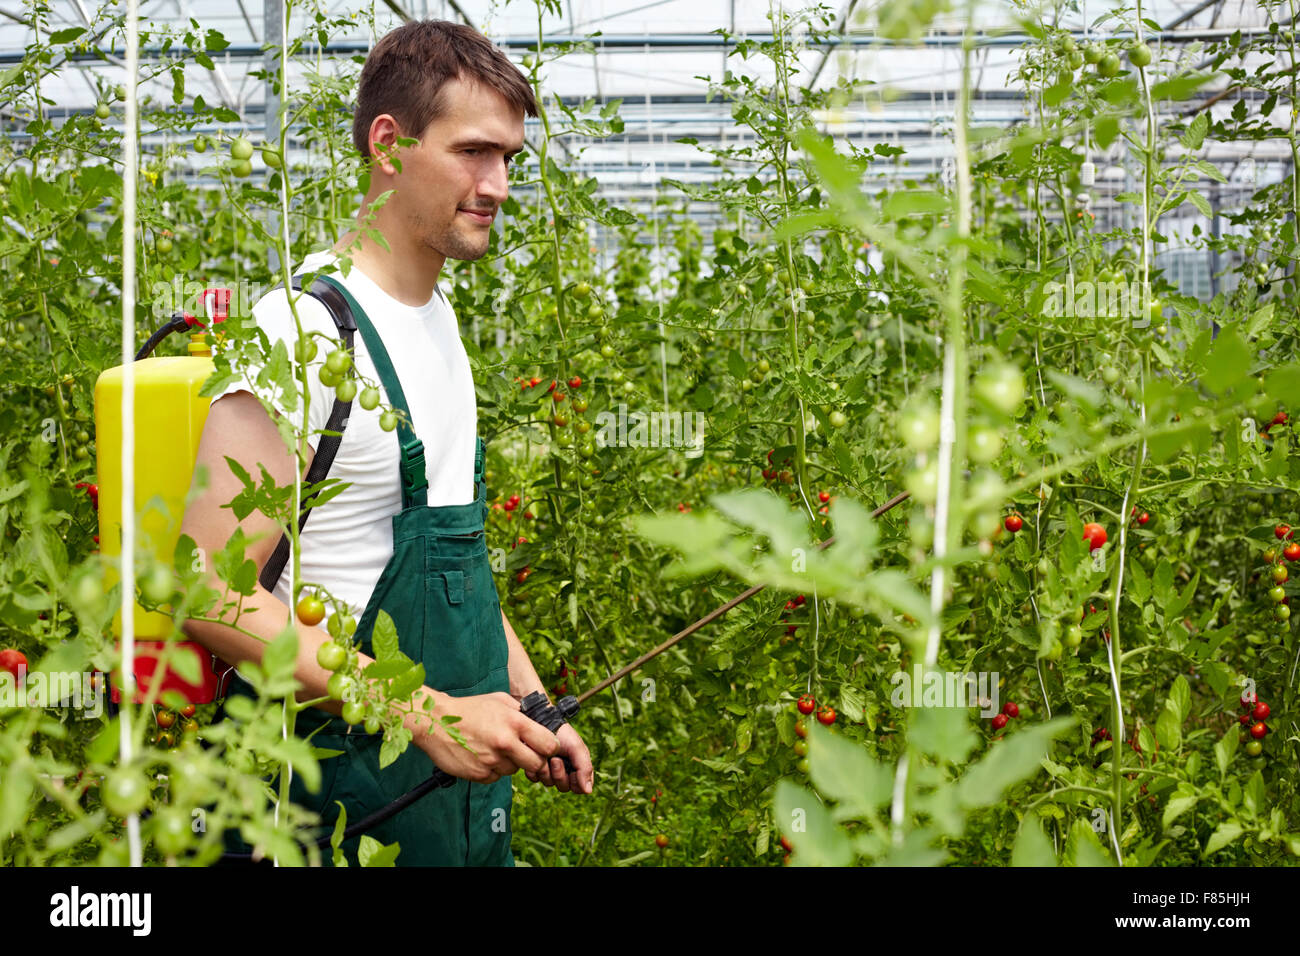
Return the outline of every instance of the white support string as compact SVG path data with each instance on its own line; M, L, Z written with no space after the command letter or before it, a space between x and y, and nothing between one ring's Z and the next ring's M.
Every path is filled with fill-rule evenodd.
M123 370L121 408L121 581L121 666L122 702L119 726L119 763L128 767L135 758L131 719L136 692L134 671L135 517L135 490L134 477L135 443L134 425L135 389L134 363L135 341L135 247L138 162L138 102L137 98L138 60L138 0L126 0L126 92L123 147L122 310L122 354ZM143 866L138 813L131 813L126 818L129 866Z

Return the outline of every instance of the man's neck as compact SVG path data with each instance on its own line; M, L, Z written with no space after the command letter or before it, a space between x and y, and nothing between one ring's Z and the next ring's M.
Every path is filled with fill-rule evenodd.
M445 257L426 246L404 230L397 228L391 215L385 216L390 207L381 208L373 224L383 235L389 246L387 250L361 233L359 229L348 231L333 248L337 252L350 254L353 267L358 268L387 294L401 303L414 307L424 306L432 297ZM348 248L359 236L360 242L348 252Z

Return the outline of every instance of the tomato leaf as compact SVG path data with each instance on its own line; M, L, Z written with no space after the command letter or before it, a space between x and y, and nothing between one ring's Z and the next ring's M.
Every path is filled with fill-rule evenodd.
M1013 848L1010 865L1014 867L1054 867L1059 865L1051 843L1044 832L1037 816L1030 811L1023 819Z
M782 778L777 782L774 800L774 813L777 828L787 836L795 848L791 863L798 866L848 866L853 860L852 847L847 834L837 827L827 810L813 793Z
M1008 788L1033 777L1042 767L1041 761L1049 750L1052 740L1063 735L1073 728L1078 721L1072 717L1065 717L1030 726L996 743L985 757L968 770L957 784L959 803L964 807L971 809L993 805Z
M1218 826L1207 842L1203 852L1203 856L1209 856L1231 843L1245 832L1244 827L1233 821L1225 821Z
M358 851L358 861L362 867L393 867L400 851L400 843L385 845L367 834L362 834Z
M376 661L392 661L400 659L401 655L397 630L391 616L381 608L376 615L371 638L372 647Z

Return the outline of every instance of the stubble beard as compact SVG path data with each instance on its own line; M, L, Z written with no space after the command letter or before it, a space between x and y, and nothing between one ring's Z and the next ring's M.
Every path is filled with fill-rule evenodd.
M457 228L456 217L459 213L453 213L452 222L446 224L443 228L425 232L424 245L448 259L467 261L478 260L486 254L490 241L490 232L486 230L469 233ZM422 226L423 222L417 222L417 226Z

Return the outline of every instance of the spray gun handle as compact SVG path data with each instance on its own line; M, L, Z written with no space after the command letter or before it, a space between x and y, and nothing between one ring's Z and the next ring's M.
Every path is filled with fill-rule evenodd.
M555 733L572 716L577 713L579 706L577 699L571 695L563 697L553 706L542 692L536 691L525 697L521 704L521 710L528 717ZM575 768L567 757L563 757L566 773L575 773Z
M554 732L579 710L578 700L571 694L562 698L553 706L542 692L533 692L523 699L520 710L531 719ZM432 775L437 789L453 786L457 782L457 778L440 769L435 769ZM576 769L568 758L563 757L566 773L573 773Z

